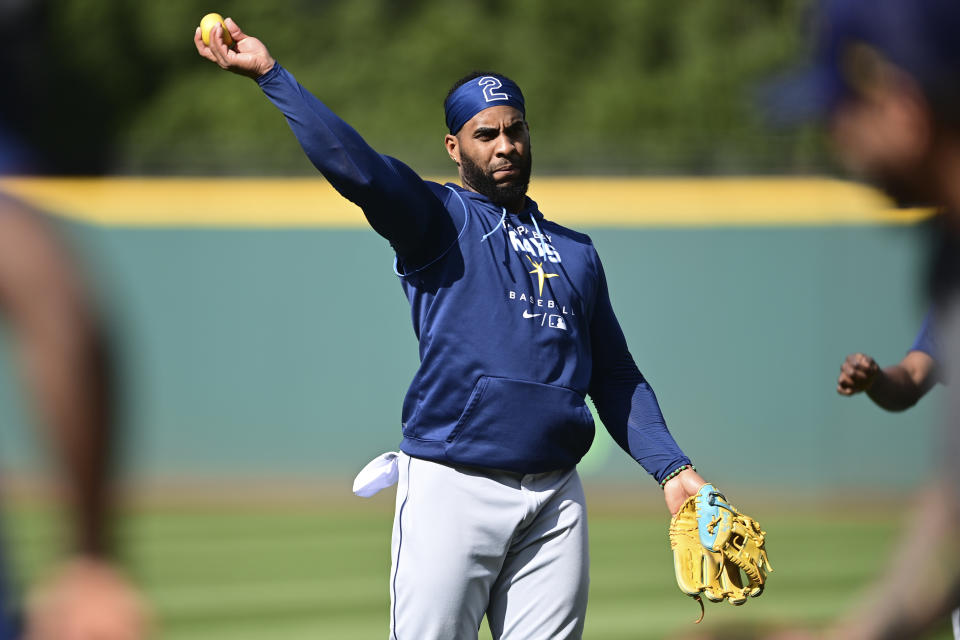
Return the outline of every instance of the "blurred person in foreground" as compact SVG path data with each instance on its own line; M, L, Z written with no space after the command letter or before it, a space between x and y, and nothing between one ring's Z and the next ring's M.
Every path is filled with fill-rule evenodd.
M777 112L794 120L800 117L823 117L840 156L849 169L878 184L901 205L931 205L941 210L932 227L930 257L930 287L944 379L953 379L960 364L960 152L960 2L954 0L827 0L820 5L818 50L813 68L779 86L776 92ZM934 475L918 503L906 536L892 558L878 558L878 564L889 568L861 604L821 633L789 632L776 637L866 640L918 638L937 627L960 600L960 396L949 394Z
M27 387L57 470L56 485L64 504L68 552L51 577L30 596L23 626L8 591L0 587L0 640L131 640L145 636L145 620L140 600L113 562L110 535L110 472L115 430L115 395L111 382L109 355L104 328L79 275L77 266L48 222L21 203L0 193L0 315L10 330Z

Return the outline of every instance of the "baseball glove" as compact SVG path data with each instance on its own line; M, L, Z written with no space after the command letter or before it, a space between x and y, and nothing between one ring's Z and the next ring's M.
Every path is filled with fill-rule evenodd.
M750 597L757 597L762 593L767 572L772 571L764 546L765 534L755 520L738 512L711 484L705 484L696 495L688 497L671 521L669 535L674 557L676 579L680 590L697 600L701 607L700 621L703 617L703 604L700 596L701 592L709 601L718 602L727 599L731 604L741 605Z

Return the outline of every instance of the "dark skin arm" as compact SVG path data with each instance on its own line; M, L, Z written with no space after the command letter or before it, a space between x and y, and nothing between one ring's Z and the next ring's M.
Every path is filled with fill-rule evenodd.
M73 267L45 224L38 218L8 204L0 213L0 306L14 335L24 375L48 442L63 474L63 483L70 493L67 497L77 523L72 544L79 553L95 556L106 555L109 546L105 529L107 502L106 484L110 459L111 419L108 399L110 395L105 342Z
M109 475L113 434L112 397L105 335L79 278L77 266L60 244L48 223L22 206L0 196L0 308L13 335L26 383L59 476L56 483L67 506L69 554L49 584L32 599L28 620L29 640L68 638L72 640L133 640L144 636L144 623L138 598L110 562L109 515Z
M849 355L841 366L841 370L837 383L837 392L842 395L849 396L865 391L875 404L889 411L902 411L915 405L937 382L937 370L936 361L927 354L920 351L910 351L900 362L894 365L882 368L869 356L859 353Z

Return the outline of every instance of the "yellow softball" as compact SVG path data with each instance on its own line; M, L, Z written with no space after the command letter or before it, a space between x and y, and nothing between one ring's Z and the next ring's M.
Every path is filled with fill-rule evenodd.
M204 43L208 46L210 45L210 34L215 25L219 23L222 28L222 40L228 47L233 45L233 40L227 28L221 15L217 13L209 13L200 20L201 36Z

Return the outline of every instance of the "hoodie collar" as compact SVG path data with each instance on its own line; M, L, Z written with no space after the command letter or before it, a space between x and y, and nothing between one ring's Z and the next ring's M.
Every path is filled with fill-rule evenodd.
M483 195L465 188L457 184L447 182L447 186L455 189L460 195L469 199L478 204L480 209L486 213L498 218L501 216L502 208L491 202L490 199ZM544 221L544 216L539 210L537 203L528 196L526 196L524 205L519 213L508 212L508 218L524 220L536 216L540 221Z

